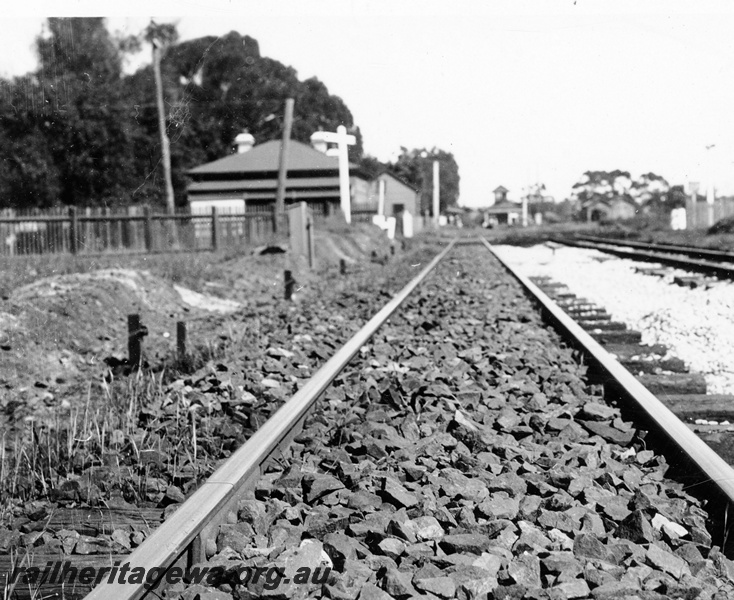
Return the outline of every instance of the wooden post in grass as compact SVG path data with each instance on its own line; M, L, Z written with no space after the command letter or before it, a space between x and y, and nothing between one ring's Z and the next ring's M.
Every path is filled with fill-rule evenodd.
M215 206L212 206L211 215L211 248L214 252L218 250L219 240L218 241L219 233L219 227L217 209Z
M177 354L179 361L183 361L186 356L187 330L186 323L182 321L178 321L176 325L177 329Z
M306 234L307 248L308 264L310 269L314 269L315 259L315 248L314 243L313 224L313 220L312 216L308 213L306 220Z
M286 98L284 122L282 138L279 157L279 165L276 195L276 201L273 216L273 230L274 234L278 233L279 220L285 212L285 195L286 187L288 150L290 142L293 119L294 105L295 100L292 98Z
M140 367L142 360L142 338L149 333L147 329L141 322L139 314L130 314L128 317L128 358L129 364L133 367Z
M153 249L153 240L152 223L151 210L149 206L144 206L144 228L145 248L147 252L151 252Z
M284 270L285 297L286 300L290 300L292 296L294 290L295 284L295 280L292 276L292 272L289 270Z
M439 227L440 208L440 178L439 161L434 159L433 164L433 196L432 200L434 229Z
M340 259L339 263L340 269L340 275L342 275L342 276L346 274L346 263L345 259Z
M75 206L69 207L70 231L70 250L72 254L78 254L78 226L77 211Z

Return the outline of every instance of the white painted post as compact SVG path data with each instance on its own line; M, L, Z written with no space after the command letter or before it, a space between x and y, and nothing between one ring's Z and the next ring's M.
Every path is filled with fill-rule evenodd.
M690 200L687 204L690 208L690 214L687 219L687 224L690 229L696 229L698 224L698 218L697 213L699 182L689 182Z
M296 255L308 256L308 234L307 229L308 211L306 202L302 201L290 205L288 211L290 242L291 251Z
M716 144L706 145L707 155L708 187L707 188L707 227L711 227L714 223L714 206L715 196L713 179L713 165L710 151L715 147Z
M412 238L414 234L414 221L413 217L409 211L405 210L402 215L403 223L403 236L406 238Z
M340 187L341 207L347 223L351 223L351 200L349 182L348 144L346 140L347 135L345 126L339 126L337 129L337 134L340 138L338 142L339 156L339 173Z
M527 195L522 198L522 227L526 228L528 225L528 200Z
M356 144L356 140L355 136L346 134L346 127L339 125L336 133L326 132L321 133L320 139L328 143L337 143L338 147L339 175L341 208L343 212L347 223L351 223L351 200L349 182L349 173L348 146Z
M440 161L434 160L433 163L433 213L434 227L438 228L439 224L440 200L439 162Z
M382 178L378 182L378 208L377 213L380 217L385 215L385 193L386 183Z

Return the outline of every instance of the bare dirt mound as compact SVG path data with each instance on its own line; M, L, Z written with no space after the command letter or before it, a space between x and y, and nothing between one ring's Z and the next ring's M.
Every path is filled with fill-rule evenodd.
M54 406L63 394L85 395L90 381L98 381L108 373L104 360L110 357L125 358L127 354L127 316L136 313L150 332L143 342L146 359L156 365L175 354L176 321L185 320L192 330L213 335L225 315L253 303L271 302L282 295L283 271L289 260L283 255L211 255L211 271L202 273L195 292L166 277L164 267L154 273L146 269L110 268L81 273L45 277L13 290L6 300L0 301L0 410L10 413L16 405L31 408L39 403ZM319 273L344 259L351 263L368 260L372 252L387 254L387 237L375 226L328 224L316 229L315 243L317 258L316 270L310 272L298 265L295 275L300 285L319 279Z
M0 304L0 361L2 365L1 385L8 391L27 392L29 386L45 395L57 384L64 384L85 368L97 365L107 357L113 355L124 356L127 351L127 315L136 313L152 331L145 348L152 356L170 353L175 342L175 321L195 316L206 305L221 310L224 305L231 311L238 308L238 303L229 303L173 285L145 271L126 269L106 269L85 273L44 278L13 291L7 301Z

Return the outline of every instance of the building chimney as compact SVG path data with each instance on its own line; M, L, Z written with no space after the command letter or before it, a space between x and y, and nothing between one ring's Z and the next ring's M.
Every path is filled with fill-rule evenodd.
M255 144L255 140L253 136L245 131L236 136L234 141L237 146L237 153L244 153L250 150Z
M327 153L328 145L324 138L324 134L327 132L319 131L312 134L310 138L311 144L314 149L326 154Z

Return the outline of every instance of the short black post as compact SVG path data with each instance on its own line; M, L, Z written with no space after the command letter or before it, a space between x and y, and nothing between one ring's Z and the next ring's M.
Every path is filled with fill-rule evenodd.
M395 254L395 248L394 244L391 244L390 248L390 252L391 256L394 256Z
M211 251L218 251L219 241L219 228L217 207L213 206L211 210Z
M340 275L342 275L342 276L346 274L346 263L345 259L340 259L339 263L340 271Z
M151 210L149 206L145 206L143 210L144 216L144 230L145 248L147 252L153 252L153 228Z
M76 207L71 206L73 207L69 207L69 211L70 227L69 232L70 252L73 254L77 254L78 250L78 224L77 211Z
M177 354L179 360L184 360L186 356L187 330L186 323L182 321L178 321L176 325L177 329Z
M295 283L295 279L293 279L292 274L290 270L285 270L284 274L285 292L285 300L290 300L294 291Z
M130 365L134 367L140 367L142 360L142 338L149 333L147 328L141 324L139 314L130 314L128 317L128 360Z

